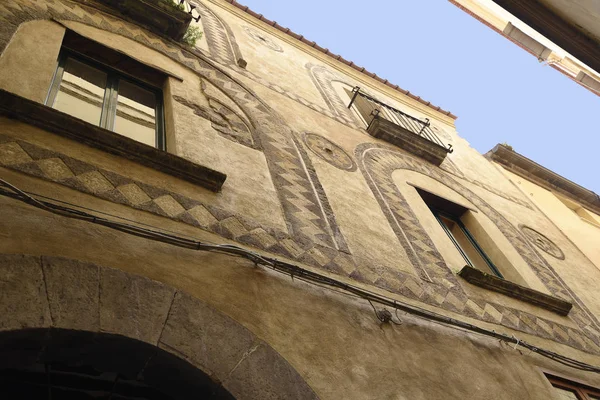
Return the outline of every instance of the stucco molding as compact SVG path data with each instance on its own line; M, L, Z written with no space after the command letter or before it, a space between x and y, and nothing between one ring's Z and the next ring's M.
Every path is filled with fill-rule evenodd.
M234 0L224 0L236 8L253 17L273 28L280 31L288 37L295 39L313 49L317 51L317 54L322 53L331 59L326 61L339 62L341 66L346 66L362 75L366 76L383 85L383 86L399 92L416 101L424 106L451 118L455 120L457 117L449 111L444 110L417 96L382 78L353 63L353 62L346 60L342 57L331 52L327 49L320 47L314 42L310 41L303 36L296 33L287 28L283 27L275 22L268 19L262 15L253 11Z
M421 290L412 289L412 295L422 300L450 310L456 310L467 315L485 319L493 319L485 311L488 306L499 312L500 317L493 322L516 329L531 328L539 334L550 333L542 327L548 322L556 327L555 322L543 321L539 317L493 303L481 298L468 298L459 283L392 179L392 173L397 170L406 169L426 175L468 199L476 208L493 222L532 269L553 296L573 302L574 306L569 316L581 329L577 331L562 326L561 331L565 330L578 339L558 336L553 328L551 336L560 341L566 340L576 347L578 342L585 337L593 344L589 350L596 352L600 345L600 333L598 320L585 306L574 292L569 288L552 267L525 238L521 232L486 202L442 170L405 153L374 144L364 144L357 147L356 152L359 167L396 235L419 274L420 281L408 276L401 277L407 287L420 287ZM397 287L398 281L382 278L375 284L383 288Z
M349 100L346 102L339 96L333 86L333 82L339 82L350 87L356 86L345 81L345 79L324 66L307 63L305 67L311 80L321 95L328 107L331 113L339 120L343 123L356 129L364 128L364 125L359 124L357 119L348 108Z
M419 277L368 263L360 266L354 257L336 249L333 240L327 230L328 221L324 215L314 220L314 209L323 211L299 151L293 140L294 135L281 118L252 92L201 54L193 53L142 29L96 10L65 0L55 0L41 5L29 0L9 0L17 7L9 7L6 2L0 5L0 50L4 48L20 23L31 20L52 18L78 21L119 34L136 41L186 66L224 91L250 117L260 137L270 171L290 229L286 232L259 224L244 217L165 189L128 178L123 170L116 173L29 142L4 135L0 139L1 164L22 173L39 177L105 199L206 229L227 238L334 273L349 277L366 285L375 285L397 294L471 317L553 340L594 353L598 352L597 328L589 321L589 317L582 316L578 324L586 327L585 332L513 308L490 304L484 300L466 298L455 283L455 277L425 285ZM583 312L576 305L570 318L578 318ZM382 157L381 161L390 160L390 166L397 166L395 158ZM306 208L299 210L296 204L306 204ZM424 250L424 254L435 256L435 252ZM444 271L444 265L437 265L437 270ZM319 244L328 240L330 245Z
M318 397L298 372L274 349L266 342L235 320L200 300L178 289L147 278L104 266L58 257L0 254L0 274L3 278L0 282L0 332L37 328L56 328L115 334L145 342L182 358L220 383L237 399L317 399Z
M303 136L303 141L311 152L329 164L341 170L351 172L355 171L357 168L356 164L351 156L339 146L330 140L320 135L312 133L305 133Z
M0 165L30 175L45 179L100 198L204 229L229 239L333 273L350 278L363 284L376 286L393 293L456 313L549 339L583 350L600 354L600 347L586 336L590 334L595 338L595 329L577 307L570 314L571 319L577 318L586 328L585 332L515 308L493 303L481 298L470 298L465 294L457 280L443 262L438 260L433 267L441 268L446 278L433 282L426 281L417 276L371 263L362 263L351 255L310 242L298 241L298 238L278 229L262 225L245 217L164 189L144 183L22 140L0 134ZM427 250L428 236L413 236L413 240L419 238L419 253L428 260L440 255L434 247ZM419 235L418 229L409 235Z
M215 192L220 190L227 177L225 174L202 165L196 164L173 154L155 148L89 123L36 102L26 99L4 90L0 89L0 114L15 119L19 120L84 144L116 155L198 185Z
M501 325L594 352L598 347L584 336L583 332L550 320L513 308L490 303L484 299L468 298L456 283L454 275L448 272L447 276L450 280L428 283L415 276L369 263L361 265L352 256L307 242L297 242L296 238L284 232L258 224L244 217L169 191L134 180L27 142L2 135L0 139L0 164L18 171L52 181L101 198L205 229L225 237L275 254L279 254L309 265L350 278L365 284L374 285L400 295L474 318ZM422 255L429 259L436 254L435 249L428 251L422 247ZM593 333L590 323L586 320L587 331ZM579 316L576 309L571 314L571 318Z
M5 22L12 32L5 36L0 36L0 49L4 49L10 38L20 23L31 20L52 18L76 21L126 37L150 48L189 68L218 88L241 108L252 124L258 135L260 145L264 151L270 173L288 225L288 234L293 235L296 242L288 249L293 253L303 253L312 248L314 244L336 250L336 239L331 235L330 222L323 207L323 195L316 193L309 174L295 145L292 132L279 115L267 105L253 92L198 52L192 52L178 44L155 35L141 28L92 7L66 0L57 0L42 7L39 3L26 0L10 0L18 3L18 7L9 7L4 3L0 4L0 22Z
M537 247L543 251L551 256L560 260L564 260L565 258L564 252L551 240L547 236L528 226L520 224L519 228L530 241Z
M244 59L237 41L233 32L227 23L217 16L217 14L207 7L201 2L197 2L197 10L201 17L205 35L211 55L222 64L231 66L235 65L243 69L247 67L247 61Z
M286 257L346 275L358 268L350 256L344 240L334 226L333 234L340 247L338 250L307 240L300 235L293 235L278 228L267 226L249 218L221 208L209 203L205 203L161 187L127 177L125 172L116 167L110 170L27 141L18 139L0 132L0 165L8 168L71 188L115 203L124 205L178 221L212 232L233 240ZM334 216L330 210L327 215Z

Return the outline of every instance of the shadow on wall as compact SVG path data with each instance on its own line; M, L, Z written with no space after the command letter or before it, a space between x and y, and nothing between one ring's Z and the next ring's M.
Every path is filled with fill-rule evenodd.
M230 393L203 372L182 359L159 348L141 341L114 334L63 329L45 328L8 331L0 333L0 397L8 399L18 398L37 399L109 398L130 399L188 399L192 393L196 398L209 399L235 399Z

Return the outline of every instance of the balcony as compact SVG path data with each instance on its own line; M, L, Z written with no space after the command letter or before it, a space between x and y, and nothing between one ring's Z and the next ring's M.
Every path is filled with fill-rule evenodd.
M438 166L442 163L448 153L453 153L452 145L445 145L432 129L428 120L421 120L394 108L362 92L358 86L352 90L352 97L348 108L356 111L366 125L366 129L369 134L375 137L397 146L430 162Z
M196 9L196 5L187 0L105 0L105 2L114 7L124 14L141 24L147 26L158 33L168 36L175 40L181 40L185 34L192 19L199 21L200 17Z

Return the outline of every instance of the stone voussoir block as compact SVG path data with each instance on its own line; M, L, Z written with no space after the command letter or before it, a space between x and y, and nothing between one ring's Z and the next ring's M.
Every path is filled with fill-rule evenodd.
M181 293L177 293L162 336L159 346L172 349L185 356L188 360L219 381L223 381L235 367L244 356L255 344L255 336L247 329L227 316L215 310L189 295Z
M259 400L267 400L284 399L288 400L297 399L305 400L318 398L316 394L286 360L282 357L272 348L261 343L249 350L223 383L225 388L238 399Z
M49 257L43 256L41 260L48 293L48 299L54 327L84 330L95 332L99 330L99 267L90 263L57 257Z
M44 327L50 327L52 322L41 265L39 257L23 255L2 254L0 258L0 331Z
M175 291L161 283L143 277L131 275L123 271L106 268L100 268L100 331L118 334L143 341L152 344L157 344L172 303Z

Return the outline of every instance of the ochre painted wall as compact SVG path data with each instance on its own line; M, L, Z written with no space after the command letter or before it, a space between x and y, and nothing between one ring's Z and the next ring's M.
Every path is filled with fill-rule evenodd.
M204 1L202 39L194 50L124 20L117 11L96 4L102 11L67 0L44 1L8 0L29 9L23 15L0 3L0 88L43 104L52 80L63 35L67 28L165 73L164 93L167 152L228 175L222 189L216 193L168 174L47 131L3 114L0 118L0 177L27 191L80 206L112 218L120 218L213 243L231 243L293 262L306 268L400 301L506 334L594 365L600 365L600 297L600 254L591 237L599 228L584 224L549 192L499 170L458 136L450 117L368 77L220 0ZM551 388L542 371L550 371L600 387L599 376L566 368L534 354L521 354L518 350L494 340L399 313L402 325L380 325L368 303L267 271L241 258L176 248L55 215L1 196L0 253L58 256L86 261L155 279L192 295L239 322L279 352L323 399L551 398ZM469 284L456 275L465 262L414 187L426 190L470 209L467 224L508 280L575 303L569 316L562 316L529 303ZM418 118L428 118L443 142L452 144L454 150L439 167L390 144L370 136L347 105L341 83L362 88L383 101ZM546 253L523 234L522 225L538 230L565 254L563 260ZM238 66L238 49L248 66ZM53 21L39 3L51 7Z

